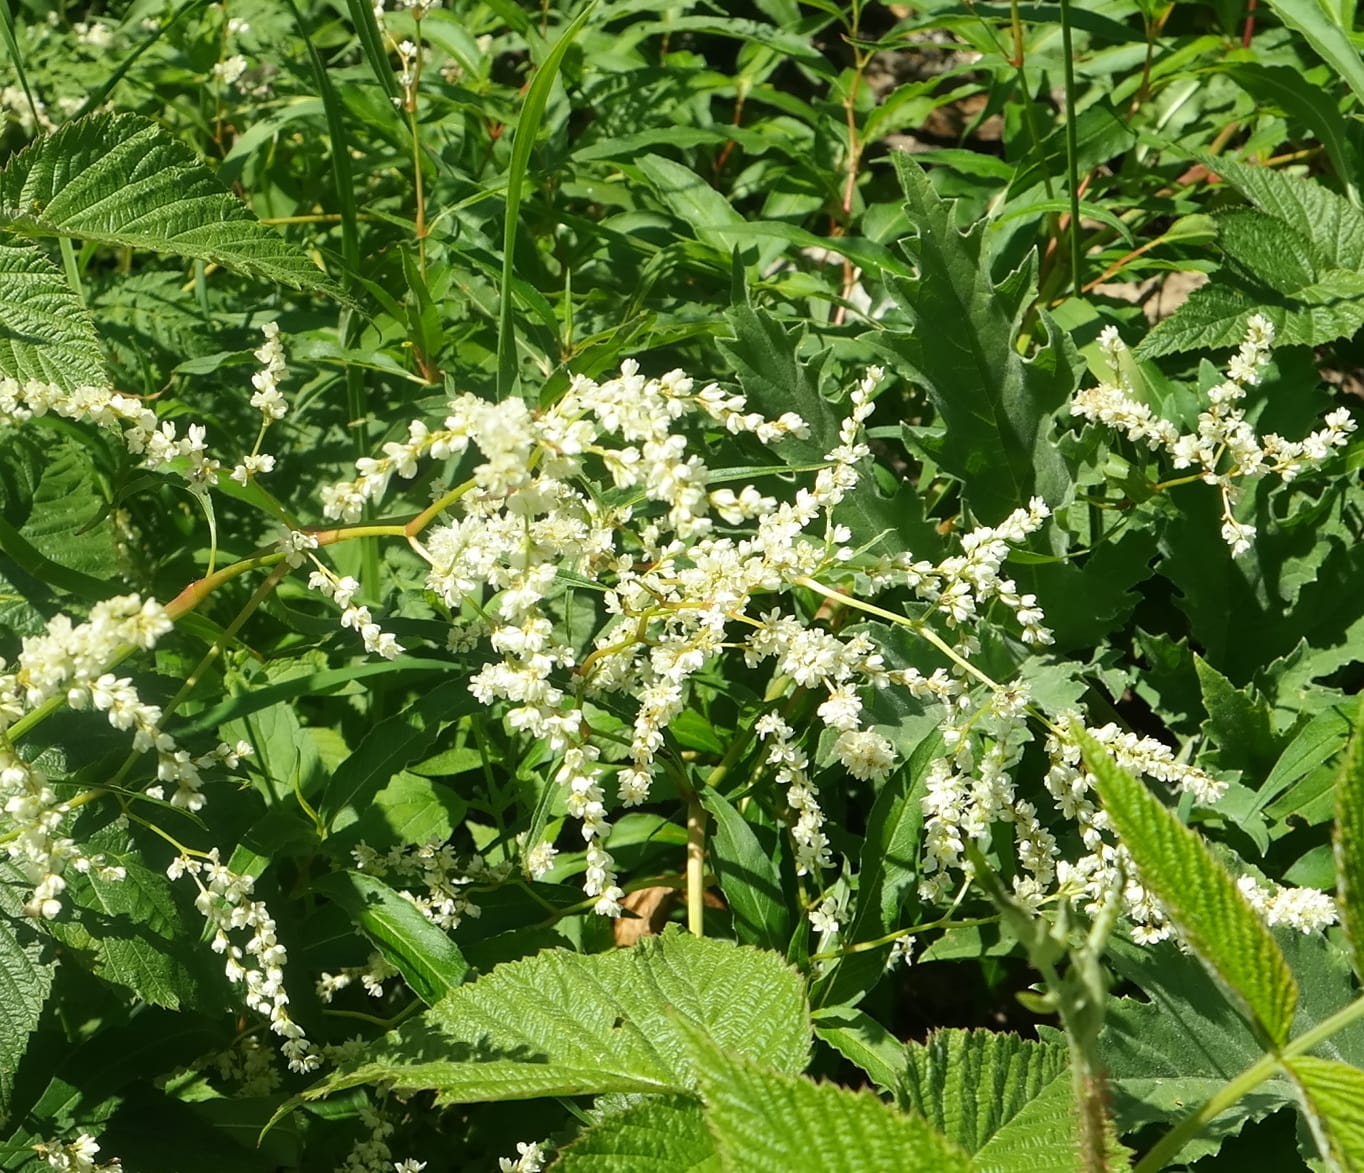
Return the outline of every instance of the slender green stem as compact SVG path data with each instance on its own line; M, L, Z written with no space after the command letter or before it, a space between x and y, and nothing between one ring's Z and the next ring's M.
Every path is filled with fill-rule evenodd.
M1078 153L1075 108L1075 86L1071 22L1070 0L1060 0L1060 19L1062 34L1064 82L1066 98L1066 146L1070 211L1069 231L1073 293L1078 297L1083 289L1078 168Z

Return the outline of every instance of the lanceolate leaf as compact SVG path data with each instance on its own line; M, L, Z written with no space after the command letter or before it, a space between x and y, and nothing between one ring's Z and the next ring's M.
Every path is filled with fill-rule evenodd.
M673 930L623 951L587 956L554 950L495 968L490 974L451 993L416 1022L307 1093L310 1098L365 1083L387 1081L401 1088L436 1090L439 1102L471 1102L610 1092L694 1092L697 1080L682 1033L690 1025L712 1038L720 1049L746 1055L781 1072L799 1072L806 1064L811 1040L802 980L777 955L718 941L696 939Z
M1297 986L1280 949L1261 918L1249 905L1196 832L1186 827L1145 786L1115 764L1104 748L1089 735L1077 729L1087 769L1095 776L1096 786L1116 832L1137 865L1140 882L1153 892L1195 952L1243 1002L1262 1031L1276 1045L1286 1041L1297 1003Z
M983 242L983 222L964 233L958 229L956 206L940 199L925 173L903 152L894 155L915 236L905 244L920 272L917 280L891 280L896 299L909 317L911 330L888 338L897 361L908 364L913 378L924 386L946 431L937 459L944 470L959 479L976 518L994 525L1036 493L1055 505L1066 493L1071 478L1052 438L1052 413L1062 408L1078 384L1080 364L1071 342L1042 314L1043 343L1029 360L1019 355L1015 343L1036 291L1032 263L995 283Z
M227 191L194 153L154 123L131 114L98 114L67 124L14 156L0 174L0 225L25 235L69 237L203 260L232 270L298 288L331 289L330 283L306 252L258 221L246 206Z
M1336 817L1334 837L1338 896L1342 919L1350 945L1355 974L1364 978L1364 703L1362 703L1356 720L1355 730L1340 768L1336 784Z
M390 964L397 968L411 989L429 1006L462 985L470 968L457 946L440 928L428 920L410 901L376 878L352 871L323 877L315 886L342 906Z
M476 703L464 679L457 679L437 686L403 712L374 726L353 753L338 766L329 783L318 811L329 827L337 815L348 807L362 808L401 769L425 756L434 743L442 725L475 709Z
M103 385L108 383L95 330L85 307L59 271L36 244L19 241L0 241L0 375L23 381L51 382L67 390L86 385Z
M703 804L716 822L710 840L710 854L722 890L733 914L735 936L742 943L784 952L791 935L789 907L782 888L780 872L743 816L715 789L708 787L700 791Z
M1347 1064L1306 1055L1295 1057L1286 1067L1298 1086L1302 1105L1320 1152L1330 1170L1351 1173L1364 1170L1364 1070Z

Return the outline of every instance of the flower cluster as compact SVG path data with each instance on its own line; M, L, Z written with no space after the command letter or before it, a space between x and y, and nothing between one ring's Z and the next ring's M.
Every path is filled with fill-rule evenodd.
M1248 320L1246 337L1228 365L1225 379L1207 391L1208 406L1199 414L1195 432L1181 434L1173 424L1155 414L1148 404L1140 402L1120 363L1126 351L1115 327L1106 327L1099 340L1110 365L1111 379L1075 393L1071 414L1115 428L1133 441L1168 453L1175 469L1197 468L1196 476L1219 490L1222 506L1222 537L1237 555L1249 550L1257 529L1236 517L1234 509L1240 488L1238 481L1274 472L1286 482L1325 461L1334 450L1343 446L1357 426L1347 408L1339 408L1326 415L1323 427L1300 441L1290 441L1272 433L1260 438L1246 418L1242 404L1248 387L1257 384L1269 357L1274 331L1271 323L1258 313Z
M385 991L383 983L400 973L380 953L372 952L364 966L347 967L335 973L323 972L320 976L316 987L319 1000L329 1005L337 993L346 988L358 979L369 996L376 998L382 997Z
M189 874L200 891L194 904L213 930L212 949L226 958L225 971L231 983L243 985L247 1007L267 1017L272 1031L284 1040L281 1049L291 1070L302 1073L315 1071L322 1059L288 1012L289 997L284 985L284 968L287 963L287 950L277 937L276 926L264 903L253 898L254 880L221 864L216 847L202 860L183 855L173 860L166 872L173 881ZM231 936L235 933L246 937L244 944L235 944Z
M398 884L407 885L399 890L429 921L446 930L453 930L466 918L479 918L481 910L469 897L468 886L478 883L496 884L505 879L512 869L509 863L490 868L480 855L474 855L462 864L452 845L434 840L415 846L399 845L381 853L362 841L351 850L357 870L395 877Z
M260 450L266 432L273 423L285 418L288 411L288 404L279 388L280 381L288 372L278 324L270 321L262 327L264 342L253 354L262 367L252 377L253 393L250 398L250 404L259 410L262 417L259 431L252 451L235 466L230 474L232 479L243 485L255 476L273 471L276 461L273 455Z
M471 681L470 688L484 704L505 704L511 727L546 740L561 757L555 773L570 814L580 820L587 853L585 889L604 915L617 915L621 893L605 842L609 829L604 748L592 740L581 702L611 694L632 698L635 714L627 764L615 778L616 799L626 807L646 801L666 726L685 706L689 679L725 647L731 623L756 628L744 650L752 663L769 656L808 663L801 677L841 689L841 758L862 777L881 776L890 765L888 742L860 729L850 677L877 673L877 651L864 636L845 643L770 611L761 621L748 617L749 604L758 593L777 592L843 556L850 536L830 515L858 478L855 465L869 454L860 437L880 371L853 390L851 412L811 489L800 489L788 504L748 487L710 490L708 469L677 424L696 415L729 432L772 442L808 431L793 412L772 421L749 409L744 397L711 385L699 389L680 371L649 380L629 361L617 377L600 383L579 376L558 403L538 414L520 399L491 403L466 394L454 399L440 430L412 422L406 440L385 444L382 457L357 461L357 479L324 491L325 515L352 520L386 491L393 477L412 478L424 456L440 460L476 446L481 456L469 483L447 497L463 514L433 529L417 547L430 566L426 585L452 610L456 642L470 626L485 632L494 657ZM548 602L566 574L604 584L604 620L585 658L558 637ZM810 864L824 857L812 787L801 785L796 822ZM607 498L585 491L596 470L604 471L618 493ZM754 533L737 539L717 527L747 523ZM821 516L827 520L822 539L806 538L804 531Z
M75 709L91 708L105 714L113 729L133 732L133 750L157 754L156 781L145 793L164 800L167 785L173 786L169 802L192 812L204 807L201 770L223 763L231 768L250 746L223 746L194 758L161 729L162 709L141 700L130 678L118 676L108 669L132 649L150 650L172 625L160 604L134 596L121 596L95 603L85 623L73 624L65 614L54 617L42 634L24 637L19 655L12 667L0 659L0 801L12 827L6 837L9 856L18 862L35 888L25 907L30 915L51 919L60 913L67 868L83 873L93 870L105 880L122 879L122 869L106 866L102 857L89 855L62 830L71 806L57 797L46 774L11 747L6 733L17 721L55 699Z
M547 1158L544 1146L538 1142L518 1142L517 1147L518 1156L514 1158L505 1157L499 1158L499 1173L541 1173L544 1167L544 1162Z
M122 1173L122 1161L115 1159L100 1163L96 1159L101 1147L90 1134L81 1132L73 1142L38 1143L32 1147L46 1161L49 1168L64 1173Z
M354 597L361 587L353 576L337 576L328 568L315 560L316 568L309 577L308 586L336 603L342 610L341 625L358 633L361 637L366 651L388 659L395 659L404 652L404 648L391 633L384 632L366 605L354 605ZM289 558L298 557L301 563L302 548L316 548L316 540L312 539L310 547L304 545L310 535L291 533L281 540Z

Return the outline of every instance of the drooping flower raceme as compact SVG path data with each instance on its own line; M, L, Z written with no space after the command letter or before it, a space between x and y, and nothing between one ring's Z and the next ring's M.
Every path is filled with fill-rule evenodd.
M1242 404L1248 387L1257 384L1270 355L1274 330L1269 320L1258 314L1248 319L1246 337L1228 365L1225 379L1208 390L1206 408L1199 413L1196 431L1184 434L1138 399L1120 361L1127 351L1114 326L1106 327L1099 341L1110 362L1111 379L1075 393L1071 414L1110 426L1137 443L1167 452L1175 469L1195 468L1201 480L1218 488L1222 507L1222 537L1237 556L1250 548L1257 529L1234 516L1240 481L1274 472L1286 482L1325 461L1334 450L1344 446L1356 425L1348 409L1339 407L1324 418L1324 426L1300 441L1290 441L1272 433L1260 438L1246 418Z

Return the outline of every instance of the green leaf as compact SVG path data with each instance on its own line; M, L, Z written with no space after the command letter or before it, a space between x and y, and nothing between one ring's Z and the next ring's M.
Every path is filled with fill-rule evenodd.
M704 787L699 792L702 804L716 821L709 842L709 853L721 888L732 911L735 934L739 942L784 953L792 932L789 905L783 891L780 872L745 819L714 787Z
M838 443L839 420L834 408L819 390L827 353L807 354L800 353L800 334L786 329L772 315L744 304L735 304L725 314L735 339L716 338L716 344L738 381L750 407L771 419L791 410L800 416L809 427L809 437L786 437L776 446L776 454L789 465L803 465L823 462L827 453Z
M1338 19L1333 19L1330 5L1313 0L1267 0L1268 5L1286 27L1300 33L1316 53L1331 67L1333 74L1346 82L1360 102L1364 104L1364 65L1361 61L1358 47L1352 42L1349 29L1342 26Z
M1114 829L1136 862L1141 883L1154 893L1191 948L1209 965L1244 1004L1269 1039L1280 1045L1287 1039L1298 997L1297 986L1274 937L1196 832L1186 827L1141 783L1115 764L1102 745L1078 727L1076 736Z
M24 915L18 893L32 888L19 867L7 859L0 863L0 1123L8 1119L16 1072L27 1048L30 1035L37 1027L53 981L56 965L34 926Z
M1324 87L1305 76L1303 72L1286 66L1267 66L1252 62L1235 62L1223 66L1223 71L1257 100L1261 106L1278 105L1291 118L1303 124L1325 147L1335 171L1350 192L1356 190L1356 152L1349 140L1350 123L1338 108L1338 99L1330 87Z
M747 233L745 220L718 191L692 170L661 155L648 154L633 161L667 207L701 241L712 245L727 257L736 249L742 250L753 243Z
M694 1099L678 1096L658 1096L645 1098L593 1124L563 1150L553 1167L556 1173L636 1173L646 1169L651 1173L725 1173L711 1136L701 1104Z
M904 769L896 771L881 789L868 817L860 858L856 901L845 937L848 945L877 940L912 921L918 906L916 890L919 881L923 820L923 801L928 771L943 749L937 732L919 742ZM891 946L889 942L882 947L849 954L840 959L830 979L816 984L815 1002L823 1007L858 1000L881 979Z
M1292 1059L1285 1066L1300 1088L1302 1105L1320 1152L1327 1160L1328 1168L1348 1173L1364 1170L1364 1069L1303 1054Z
M14 155L0 174L0 225L25 235L70 237L113 246L144 249L202 260L268 281L303 289L334 290L306 252L258 221L246 206L229 193L193 152L154 123L132 114L97 114L67 124Z
M1343 924L1350 946L1355 973L1364 979L1364 702L1361 702L1352 736L1336 780L1336 820L1334 834L1338 900Z
M0 241L0 350L0 374L23 382L36 381L54 383L64 390L109 384L97 336L89 312L63 276L36 244L17 241Z
M341 906L390 964L397 968L411 989L428 1005L433 1005L464 983L470 968L458 947L442 930L430 921L409 901L380 880L354 871L323 876L313 886Z
M689 1023L707 1033L719 1047L789 1073L803 1069L809 1053L810 1028L802 981L777 955L730 943L694 938L673 929L628 949L588 957L554 949L494 969L490 974L451 993L420 1019L369 1050L359 1061L309 1089L308 1099L369 1082L390 1081L399 1088L436 1090L438 1103L490 1101L611 1092L693 1092L697 1082L682 1033Z
M1197 290L1175 313L1151 331L1135 351L1139 357L1148 358L1190 349L1240 344L1249 316L1261 312L1274 324L1279 345L1318 345L1353 334L1364 322L1364 215L1359 209L1318 182L1265 167L1252 167L1223 157L1204 161L1259 212L1218 217L1230 263L1220 279Z
M957 478L976 518L994 524L1038 494L1055 506L1067 494L1071 476L1053 438L1052 415L1065 405L1078 384L1082 364L1072 344L1044 312L1041 316L1044 341L1029 360L1017 353L1016 344L1025 316L1031 312L1036 292L1034 259L996 283L983 247L983 221L962 232L957 223L957 205L940 200L926 174L903 151L894 157L915 235L904 244L918 268L917 280L890 279L891 290L910 319L911 331L886 335L886 344L915 381L924 386L946 431L936 456L944 471Z
M1218 768L1240 770L1251 785L1268 772L1278 757L1278 746L1272 730L1271 715L1267 703L1252 689L1238 689L1224 676L1196 654L1194 661L1208 718L1202 730L1217 749L1205 764Z
M697 1046L698 1078L710 1128L725 1168L750 1173L863 1173L874 1170L931 1170L935 1173L964 1173L972 1168L968 1156L935 1131L922 1117L900 1112L872 1095L765 1069L740 1055L710 1043Z
M936 1030L924 1045L911 1044L906 1047L906 1072L902 1090L904 1105L920 1113L949 1140L977 1156L975 1168L1024 1169L1068 1168L1078 1149L1067 1051L1064 1046L1028 1041L1008 1032Z
M354 752L334 772L318 805L319 814L325 825L331 827L339 813L350 807L361 811L382 787L402 769L427 755L443 725L474 710L478 706L463 678L438 684L400 714L383 721L371 728Z
M816 1035L845 1058L862 1069L881 1090L893 1094L902 1093L906 1073L906 1047L877 1021L863 1011L844 1006L815 1011L813 1016Z

